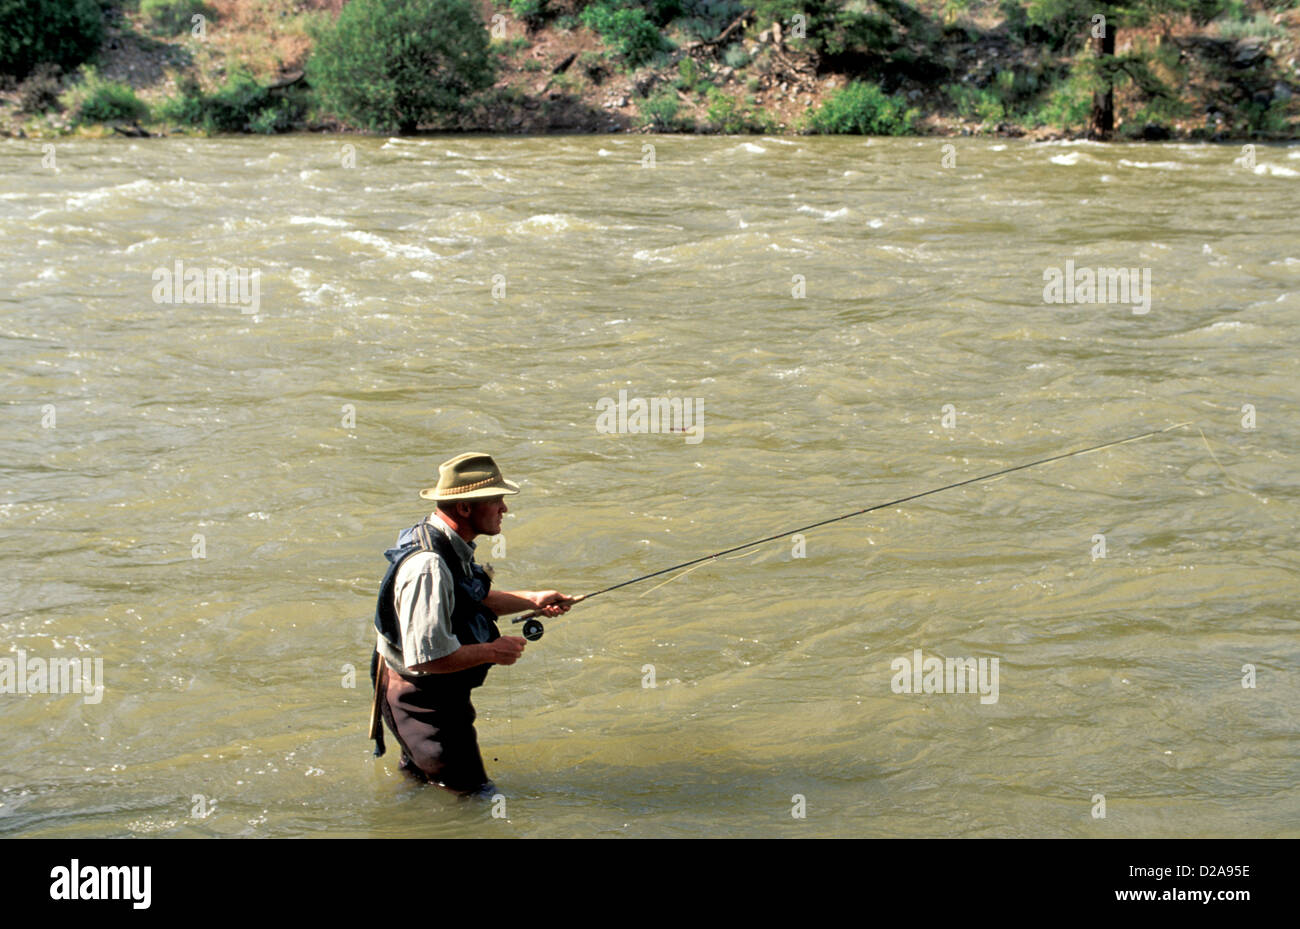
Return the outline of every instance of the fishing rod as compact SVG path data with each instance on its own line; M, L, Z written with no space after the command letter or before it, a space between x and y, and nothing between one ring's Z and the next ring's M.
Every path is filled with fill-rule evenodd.
M742 544L700 557L569 599L567 603L573 605L612 591L678 570L695 566L740 551L826 525L958 487L986 480L1013 472L1157 435L1192 423L1184 422L1160 429L1019 465L868 507ZM522 633L530 641L538 641L544 633L544 626L536 617L544 614L544 610L539 609L513 619L513 624L524 623Z

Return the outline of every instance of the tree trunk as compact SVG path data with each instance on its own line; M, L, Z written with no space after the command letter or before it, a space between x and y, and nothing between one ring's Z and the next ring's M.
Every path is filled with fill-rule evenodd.
M1098 69L1104 83L1104 90L1095 92L1093 96L1090 137L1096 139L1107 139L1114 131L1114 98L1113 77L1108 60L1113 57L1115 49L1115 34L1113 25L1107 23L1101 37L1093 37L1092 42L1094 51L1099 60Z

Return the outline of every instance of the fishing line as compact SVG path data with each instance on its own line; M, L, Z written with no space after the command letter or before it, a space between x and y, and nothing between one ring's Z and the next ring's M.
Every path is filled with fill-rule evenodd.
M644 592L639 596L643 597L656 590L690 573L700 567L703 567L703 563L687 569L663 582L651 588ZM737 558L747 557L751 554L758 554L756 553L748 553L730 556L727 560L733 560Z
M1222 473L1229 488L1248 495L1262 506L1267 506L1266 499L1261 499L1259 495L1236 481L1226 470L1213 451L1202 429L1197 427L1203 442L1211 457ZM1275 523L1279 521L1277 515L1268 510L1268 514Z
M699 564L684 570L665 581L647 590L640 595L643 597L656 590L694 571L703 566L703 564Z
M1198 427L1198 431L1208 452L1227 480L1232 483L1235 483L1212 450L1202 429Z
M518 767L519 761L516 738L513 727L513 666L505 666L507 689L507 697L509 738L512 751L512 761ZM552 701L556 700L554 687L549 674L548 663L544 652L542 658L543 671L547 681Z
M1013 472L1143 439L1193 424L1185 422L1163 428L1041 459L953 483L815 522L810 524L731 547L708 555L693 559L585 594L570 599L568 603L572 605L621 588L685 568L692 568L730 554L837 522L948 490L1005 475ZM531 642L541 638L545 629L537 617L545 612L539 609L512 619L512 623L524 623L523 636Z
M508 666L506 672L508 705L508 721L510 742L512 751L512 761L518 767L519 760L517 750L517 746L513 729L513 718L512 699L513 683L512 679L513 675Z
M549 671L549 665L545 653L543 653L542 660L542 665L545 678L546 678L551 700L556 701L556 693Z

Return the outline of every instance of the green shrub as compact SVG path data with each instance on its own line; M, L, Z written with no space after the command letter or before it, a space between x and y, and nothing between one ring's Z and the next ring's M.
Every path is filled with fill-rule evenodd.
M598 33L614 47L620 57L630 66L635 67L666 47L659 29L649 17L645 9L638 7L612 7L604 0L598 1L582 10L581 19L582 23Z
M1231 0L1161 0L1149 7L1151 14L1158 17L1163 14L1180 13L1189 16L1196 27L1203 27L1230 9L1242 9L1243 13L1235 18L1245 18L1244 5Z
M678 127L677 115L679 107L678 99L675 94L669 91L665 91L648 98L638 101L638 107L642 120L642 125L650 126L659 131L667 131Z
M745 6L740 0L682 0L674 24L690 37L699 40L711 40L740 15Z
M1274 24L1267 14L1262 12L1255 14L1254 19L1244 19L1240 20L1224 19L1216 21L1219 36L1224 39L1233 40L1255 37L1271 38L1285 35L1285 31L1281 26Z
M675 19L685 13L687 7L694 3L703 2L708 5L713 0L623 0L628 6L644 6L648 16L652 22L661 27L666 26Z
M320 31L307 71L324 107L345 121L372 131L414 131L418 124L463 112L471 95L492 86L496 76L487 30L472 0L354 0L344 6L334 26Z
M806 46L832 58L841 54L874 58L890 65L901 56L898 67L915 70L918 46L934 46L940 38L940 31L930 18L906 0L871 0L870 4L857 0L756 0L751 4L757 13L750 32L766 28L773 22L781 22L786 40L796 48ZM797 16L802 16L806 31L805 39L792 35Z
M61 70L57 64L46 63L37 66L19 86L19 111L28 114L39 114L54 109L61 109L59 98L61 90Z
M544 23L549 12L547 5L548 0L510 0L510 7L515 16L531 30L539 29Z
M1019 32L1026 43L1045 45L1049 50L1076 49L1090 42L1090 32L1087 26L1091 12L1081 16L1082 4L1077 0L1029 0L1024 6L1025 17L1021 19L1018 14L1009 15L1013 32ZM1012 5L1021 6L1021 0L1002 0L1003 14L1012 14ZM1108 8L1104 10L1109 24L1113 25L1114 11Z
M522 50L528 48L531 44L528 38L524 36L516 36L507 39L497 40L494 43L495 48L507 58L512 57Z
M203 127L210 132L250 132L266 134L289 130L302 115L305 108L300 92L292 91L275 93L246 71L235 70L223 85L203 101Z
M224 84L204 100L204 127L212 131L223 132L237 132L248 131L253 118L271 105L270 92L248 72L237 70L228 76Z
M1003 18L1004 26L1010 36L1023 45L1042 45L1058 49L1064 40L1038 23L1030 21L1026 5L1022 0L999 0L998 5ZM978 40L978 32L969 37L969 41L974 42Z
M123 83L103 80L94 68L88 67L84 71L83 83L71 89L64 97L74 111L74 119L79 123L97 123L140 120L146 118L150 112L148 106L138 98L130 87Z
M806 121L809 131L820 133L885 135L902 135L910 131L918 115L917 109L907 109L901 97L886 95L877 84L854 81L844 88L835 91Z
M722 133L729 134L769 131L774 128L774 120L765 112L749 110L732 96L716 88L709 88L707 114L712 126Z
M210 21L215 20L217 14L214 8L202 0L143 0L140 4L140 12L152 31L160 34L177 35L190 31L194 25L193 15L201 15Z
M784 30L788 33L796 15L803 15L807 34L806 40L792 39L792 44L798 45L803 41L807 41L820 51L826 51L837 16L844 11L845 4L840 0L756 0L751 4L745 5L754 7L755 13L752 30L766 29L774 22L780 22Z
M1288 123L1286 104L1275 100L1268 104L1248 101L1242 104L1240 111L1245 130L1251 138L1267 138L1280 137L1290 134Z
M977 88L969 85L957 84L948 84L943 87L945 94L949 97L958 113L963 117L976 118L983 122L1000 122L1006 117L1006 110L996 91L989 88Z
M163 102L157 109L158 118L179 124L198 127L209 133L230 132L250 132L267 134L289 130L302 119L306 109L303 93L293 88L275 93L245 70L235 70L222 86L210 94L205 94L192 76L187 76L179 85L177 95Z
M160 120L186 126L202 126L204 101L205 97L201 90L197 80L192 74L186 74L177 83L177 94L164 100L155 106L155 115Z
M695 61L689 57L684 57L678 61L678 76L674 83L678 88L687 93L692 93L703 90L709 86L708 81Z
M714 88L709 91L708 98L707 115L710 122L719 132L726 134L736 134L744 131L747 125L743 108L735 98Z
M566 72L551 76L549 87L556 91L565 94L575 94L580 91L582 84L581 79L571 72Z
M257 111L248 122L248 131L257 134L273 134L286 131L292 128L296 120L297 115L292 107L282 102L278 105L272 104Z
M54 63L69 72L95 54L103 36L103 18L98 0L0 0L0 72L22 79L40 63Z
M750 61L749 53L745 49L742 44L737 43L728 47L724 55L724 63L729 67L735 69L739 69L748 65Z
M1024 120L1031 126L1046 126L1066 130L1087 125L1090 120L1092 101L1092 90L1085 76L1073 75L1054 86L1046 102L1029 113Z

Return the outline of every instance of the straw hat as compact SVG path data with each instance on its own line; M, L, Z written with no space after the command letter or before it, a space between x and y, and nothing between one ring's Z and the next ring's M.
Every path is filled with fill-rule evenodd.
M504 479L499 468L490 455L471 452L454 457L439 466L439 478L437 486L420 490L420 497L438 502L454 500L479 499L519 493L519 485L514 482Z

